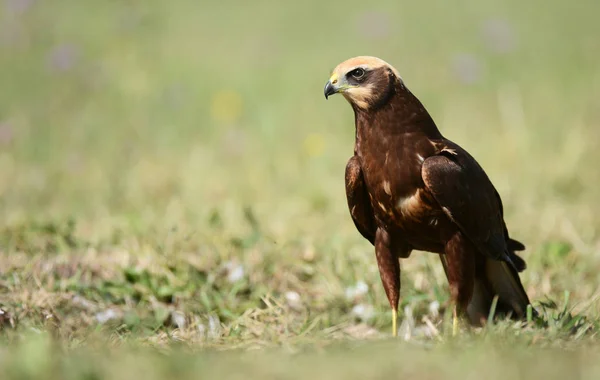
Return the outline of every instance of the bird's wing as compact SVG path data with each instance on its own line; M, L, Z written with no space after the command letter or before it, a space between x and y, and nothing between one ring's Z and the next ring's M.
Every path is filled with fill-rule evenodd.
M374 245L376 228L370 200L367 190L359 160L356 156L352 156L347 164L345 174L345 181L348 206L353 220L356 227L363 237Z
M502 210L490 180L474 158L461 148L455 145L449 148L445 148L437 155L427 158L423 163L421 174L427 190L431 193L444 212L474 244L480 252L491 259L504 261L515 266L508 253Z

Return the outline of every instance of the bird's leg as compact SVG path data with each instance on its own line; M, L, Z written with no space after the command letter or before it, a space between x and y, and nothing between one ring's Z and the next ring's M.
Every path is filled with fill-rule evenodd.
M451 299L453 306L453 336L457 335L458 331L458 319L460 315L466 312L473 293L475 272L475 251L472 243L467 240L461 232L457 232L446 244L445 249L447 268L447 275L449 284Z
M379 227L376 232L375 243L375 251L381 279L389 302L392 309L392 315L393 319L392 324L392 333L395 338L397 335L397 313L399 300L400 286L400 270L399 259L392 251L388 232Z
M452 336L456 336L458 333L458 316L456 303L453 307L453 323Z

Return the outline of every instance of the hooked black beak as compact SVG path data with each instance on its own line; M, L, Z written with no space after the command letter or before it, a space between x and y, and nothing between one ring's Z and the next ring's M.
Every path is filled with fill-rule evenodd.
M325 97L327 100L329 96L334 94L338 91L337 90L331 82L332 81L328 81L326 85L325 84L324 93Z

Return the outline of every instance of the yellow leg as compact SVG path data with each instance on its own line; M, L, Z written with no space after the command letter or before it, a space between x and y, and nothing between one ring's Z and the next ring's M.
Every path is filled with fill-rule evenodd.
M457 307L455 306L453 310L453 325L452 336L456 336L458 333L458 320L457 311Z
M392 311L392 331L393 337L397 337L398 332L397 325L397 311L398 310L394 309Z

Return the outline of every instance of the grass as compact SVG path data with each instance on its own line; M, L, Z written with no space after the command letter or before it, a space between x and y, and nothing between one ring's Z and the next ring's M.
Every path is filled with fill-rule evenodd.
M600 370L594 358L598 351L600 260L600 207L597 201L600 78L597 3L591 0L568 5L561 2L463 1L451 6L442 1L368 4L363 2L293 3L166 2L75 4L69 1L37 2L6 0L0 14L0 309L0 367L4 378L97 379L142 376L148 379L208 377L304 378L463 377L595 377ZM453 338L448 335L448 290L441 266L435 255L419 252L402 262L401 339L390 339L391 318L371 247L356 231L346 208L342 174L353 145L353 114L342 98L323 99L322 89L331 69L342 60L360 54L378 55L398 68L410 89L423 101L445 135L470 151L486 170L502 196L510 235L526 243L528 268L521 278L542 318L519 326L503 320Z

